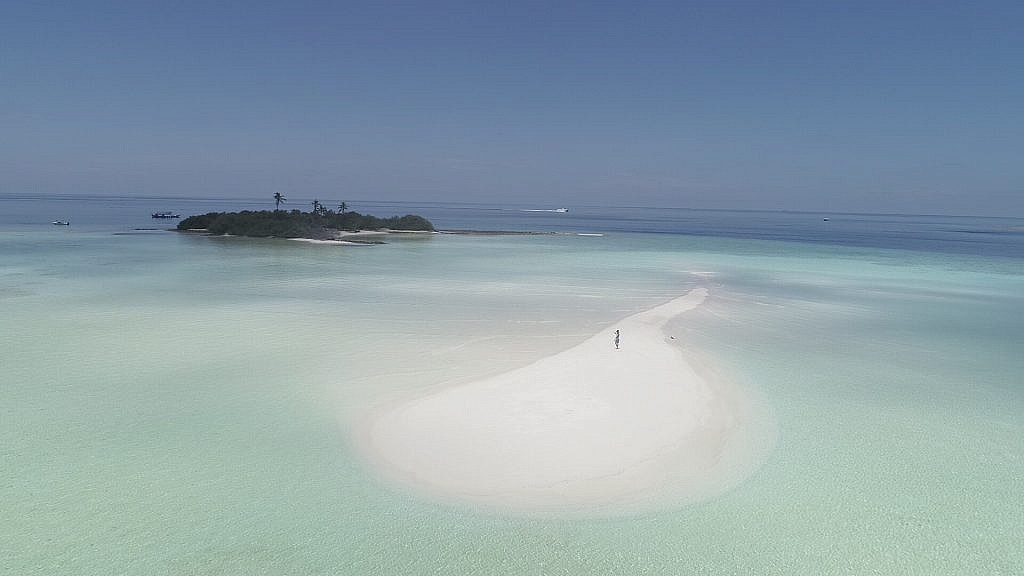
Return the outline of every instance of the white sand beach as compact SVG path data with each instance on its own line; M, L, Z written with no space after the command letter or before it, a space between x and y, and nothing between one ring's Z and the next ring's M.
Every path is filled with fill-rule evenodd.
M290 238L290 240L312 244L335 245L369 245L377 241L382 241L388 237L401 236L423 235L437 234L433 231L415 231L382 229L380 230L342 231L336 231L331 239Z
M487 507L526 512L613 512L645 509L654 503L696 501L723 491L757 467L774 442L774 431L733 385L694 367L664 328L669 320L702 304L708 293L702 287L665 304L627 318L574 347L516 370L379 408L368 419L359 435L371 461L388 477L434 497L453 499ZM621 330L621 350L614 347L614 330Z
M310 244L327 245L368 245L370 244L359 242L354 242L342 240L322 239L298 238L289 238L288 240Z

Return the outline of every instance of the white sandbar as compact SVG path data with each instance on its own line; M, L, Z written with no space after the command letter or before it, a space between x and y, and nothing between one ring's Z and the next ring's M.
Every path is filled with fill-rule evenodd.
M368 419L360 435L370 459L385 475L429 495L512 511L605 513L649 509L654 504L694 502L725 490L758 466L775 438L769 425L751 430L752 407L735 387L691 366L678 343L663 331L669 319L701 305L708 293L703 287L653 309L631 316L576 346L516 370L380 408ZM614 329L621 330L621 349L614 349Z

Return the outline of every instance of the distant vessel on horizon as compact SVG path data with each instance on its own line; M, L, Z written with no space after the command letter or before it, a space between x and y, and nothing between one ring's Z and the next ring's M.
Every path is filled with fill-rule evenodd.
M53 225L69 226L70 222L67 220L57 220L52 222Z
M151 217L154 218L180 218L180 215L169 211L161 212L153 213Z
M549 209L522 209L519 211L530 212L543 212L562 213L566 213L569 211L568 208L561 207L563 208Z

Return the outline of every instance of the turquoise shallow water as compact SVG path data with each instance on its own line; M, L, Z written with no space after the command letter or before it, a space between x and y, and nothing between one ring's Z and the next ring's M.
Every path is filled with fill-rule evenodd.
M1024 267L1011 242L996 255L728 237L613 232L602 236L434 237L371 247L326 247L283 241L194 237L97 225L69 230L15 223L0 229L0 573L21 574L1024 574L1024 382ZM425 501L379 480L355 454L347 430L362 408L384 396L500 372L572 345L624 316L657 304L698 285L709 286L712 300L678 325L684 344L769 402L779 427L779 443L764 467L738 487L709 502L652 514L601 519L515 518Z

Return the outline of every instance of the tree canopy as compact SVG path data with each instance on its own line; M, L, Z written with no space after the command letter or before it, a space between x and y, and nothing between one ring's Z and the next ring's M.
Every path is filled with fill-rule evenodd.
M383 218L353 212L337 213L320 206L318 213L302 212L298 210L282 211L212 212L183 219L177 226L178 230L204 229L213 234L228 234L240 236L325 239L332 237L339 231L382 230L434 231L431 221L417 215L408 215Z

